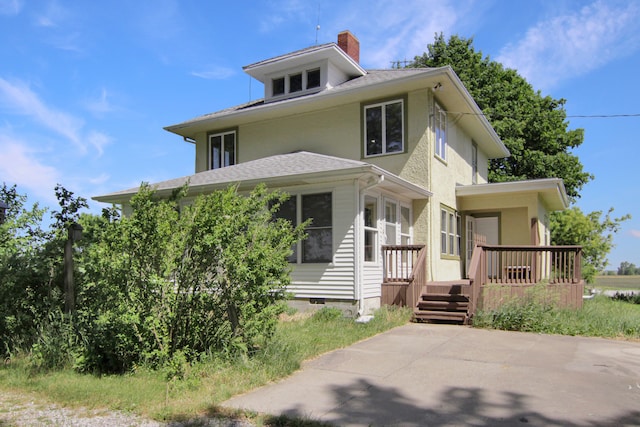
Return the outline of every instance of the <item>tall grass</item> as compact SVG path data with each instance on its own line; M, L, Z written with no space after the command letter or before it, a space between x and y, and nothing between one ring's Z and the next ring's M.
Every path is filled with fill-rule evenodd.
M560 309L551 305L532 300L521 303L514 301L505 304L495 311L481 312L474 318L474 326L479 327L554 334L592 336L615 338L622 338L636 340L640 339L640 305L612 299L604 296L597 296L590 300L586 300L582 309Z
M81 406L89 408L103 407L135 412L159 420L177 420L192 419L204 414L222 416L238 416L219 409L218 404L234 395L245 392L290 374L299 368L304 360L336 348L340 348L407 322L412 314L408 309L384 308L377 311L373 320L365 324L356 323L351 319L343 318L337 310L324 309L311 316L301 320L280 322L273 340L264 345L253 357L225 360L212 355L191 366L185 366L182 380L173 379L165 372L152 371L141 368L130 374L98 377L80 374L68 369L54 372L34 371L32 362L25 356L14 359L0 368L0 389L34 393L48 400L71 406Z

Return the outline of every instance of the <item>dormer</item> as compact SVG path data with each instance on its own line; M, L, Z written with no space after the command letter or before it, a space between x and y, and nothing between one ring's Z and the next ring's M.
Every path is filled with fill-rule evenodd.
M311 94L326 90L357 77L363 76L367 73L359 64L359 43L356 37L347 30L338 35L338 43L329 43L311 47L284 55L262 61L243 67L245 72L264 84L264 99L266 103Z

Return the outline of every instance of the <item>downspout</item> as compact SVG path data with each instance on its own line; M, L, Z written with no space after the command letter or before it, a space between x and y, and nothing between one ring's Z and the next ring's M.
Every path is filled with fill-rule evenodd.
M360 179L354 180L355 193L356 201L355 205L357 208L358 212L356 216L355 239L355 247L356 249L354 254L356 266L355 271L355 296L358 301L358 307L357 316L359 317L363 315L364 311L364 301L362 289L362 283L361 279L363 266L361 254L361 247L362 217L362 210L361 201L364 192L372 188L381 184L384 180L384 175L374 175L365 182L365 186L361 188L360 185Z

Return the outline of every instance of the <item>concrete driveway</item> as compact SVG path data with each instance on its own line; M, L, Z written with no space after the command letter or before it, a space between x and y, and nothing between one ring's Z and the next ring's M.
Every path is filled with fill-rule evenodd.
M322 421L342 426L378 425L419 426L456 426L463 425L486 426L640 426L640 343L592 338L554 336L476 329L459 326L420 324L408 324L346 348L328 353L304 364L303 369L288 378L226 401L223 406L247 409L275 415L284 414Z

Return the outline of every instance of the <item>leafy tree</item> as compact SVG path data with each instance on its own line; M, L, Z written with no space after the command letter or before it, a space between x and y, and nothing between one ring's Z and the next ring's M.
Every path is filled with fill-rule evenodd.
M583 268L583 276L587 282L591 283L597 274L604 269L607 264L606 256L613 246L613 234L619 230L621 222L631 217L627 215L617 218L612 218L613 207L602 217L603 211L597 211L585 214L577 207L573 207L565 211L555 212L551 215L551 240L559 245L581 245L583 258L585 262Z
M634 263L630 263L626 261L622 262L618 268L617 273L619 275L640 275L640 267L636 267Z
M594 177L583 171L583 167L578 158L570 151L583 143L583 129L569 130L564 107L566 101L542 95L514 70L505 68L499 63L483 56L482 52L474 50L472 38L467 39L456 36L450 37L448 41L440 33L422 56L416 56L410 67L432 67L451 66L461 80L511 153L509 158L491 160L489 180L493 182L499 182L541 178L558 177L563 178L568 195L576 199L583 185Z

